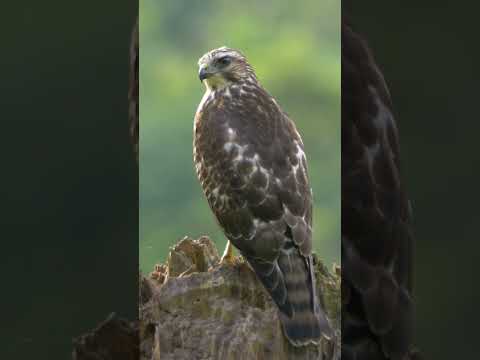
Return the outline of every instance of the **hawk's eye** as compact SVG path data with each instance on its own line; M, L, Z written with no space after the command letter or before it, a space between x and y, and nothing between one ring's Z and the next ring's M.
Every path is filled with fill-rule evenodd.
M225 56L223 57L218 60L218 64L220 64L222 66L226 66L230 64L231 62L231 58L229 56Z

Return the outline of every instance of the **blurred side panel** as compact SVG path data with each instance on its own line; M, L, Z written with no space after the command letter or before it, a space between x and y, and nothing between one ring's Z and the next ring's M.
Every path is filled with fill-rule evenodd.
M408 195L402 179L400 161L399 136L388 85L366 42L344 18L342 26L342 355L345 360L414 359L413 333L414 325L414 307L412 281L411 282L414 238L411 227L411 211Z
M365 38L390 89L393 111L399 130L402 178L407 189L413 212L414 253L413 272L413 295L416 311L415 341L425 359L476 358L478 354L476 340L478 313L475 307L480 295L479 286L472 286L478 266L478 247L477 234L479 190L478 186L479 168L471 165L480 163L480 153L477 149L480 126L478 120L478 65L480 54L476 28L476 10L469 4L441 3L430 1L420 3L408 2L396 3L373 0L368 2L342 1L343 11L352 27Z
M73 338L94 327L112 312L132 320L137 317L138 243L138 171L129 136L128 70L130 38L138 12L138 2L88 1L80 2L34 2L10 3L4 6L2 24L5 30L1 32L2 54L0 58L2 116L2 166L0 182L2 211L0 237L2 241L1 261L2 287L1 306L3 310L0 353L1 359L65 359L70 357Z

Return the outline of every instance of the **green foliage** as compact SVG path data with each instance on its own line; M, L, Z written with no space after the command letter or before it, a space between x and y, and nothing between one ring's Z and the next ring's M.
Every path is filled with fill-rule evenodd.
M196 237L207 233L222 249L226 242L209 209L194 172L192 156L192 137L193 117L205 89L197 78L197 59L207 51L223 45L239 49L246 55L263 84L295 121L304 140L315 201L314 216L314 247L320 258L327 263L340 262L340 0L302 1L302 6L290 1L238 1L204 0L200 1L174 0L142 0L140 6L140 265L142 271L150 271L155 263L163 261L170 246L185 235Z

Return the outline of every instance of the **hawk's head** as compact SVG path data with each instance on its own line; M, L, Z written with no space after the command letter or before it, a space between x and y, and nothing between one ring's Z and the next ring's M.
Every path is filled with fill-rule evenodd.
M253 70L246 60L245 56L236 50L225 47L221 47L210 51L201 57L198 62L199 66L199 75L200 81L204 82L207 88L214 90L228 86L234 83L239 82L248 78L254 79L255 77Z

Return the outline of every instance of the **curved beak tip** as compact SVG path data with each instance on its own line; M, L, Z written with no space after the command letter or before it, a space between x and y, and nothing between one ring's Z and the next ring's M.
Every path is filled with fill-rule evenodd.
M201 82L211 76L211 73L207 71L207 69L203 67L199 70L199 74L198 75Z

